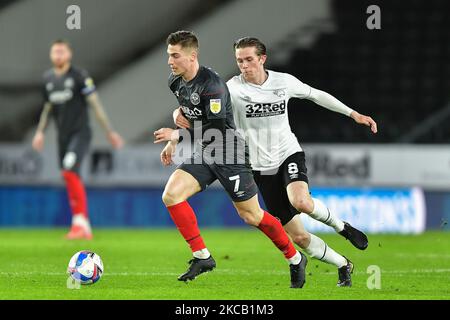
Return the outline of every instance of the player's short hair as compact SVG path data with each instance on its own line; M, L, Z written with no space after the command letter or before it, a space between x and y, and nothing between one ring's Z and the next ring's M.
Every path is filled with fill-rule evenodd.
M255 47L256 49L256 54L259 56L266 55L266 46L259 39L252 37L244 37L235 41L233 47L235 51L240 48Z
M192 31L188 31L182 30L181 31L177 31L172 33L168 36L166 41L167 45L181 45L182 48L189 48L197 50L199 49L199 42L197 37Z
M61 44L66 45L72 52L72 47L69 41L65 39L58 39L54 40L51 44L50 47L53 47L54 45Z

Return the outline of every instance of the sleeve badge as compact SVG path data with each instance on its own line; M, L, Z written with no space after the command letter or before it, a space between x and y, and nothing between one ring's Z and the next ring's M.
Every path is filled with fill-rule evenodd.
M211 99L210 102L210 111L214 114L218 114L221 110L221 99Z
M91 88L95 87L94 84L94 82L92 78L87 78L85 81L85 87L87 88Z

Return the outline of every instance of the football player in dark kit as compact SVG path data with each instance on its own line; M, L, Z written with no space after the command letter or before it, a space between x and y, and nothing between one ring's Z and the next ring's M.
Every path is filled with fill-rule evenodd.
M44 86L43 90L44 106L32 144L33 148L39 152L43 149L45 138L44 131L47 125L49 115L53 114L58 132L58 149L61 172L66 184L67 192L72 213L72 226L65 238L70 239L92 239L92 233L88 214L88 210L85 188L80 176L80 169L83 158L88 150L91 139L91 132L88 114L88 104L92 107L98 120L104 129L110 142L114 148L120 148L123 144L123 140L120 135L113 130L98 97L93 81L86 72L71 65L72 51L69 43L64 40L55 40L51 46L50 51L50 59L54 67L44 73Z
M167 42L168 63L172 72L169 78L169 87L176 97L185 115L191 123L191 129L177 129L163 128L155 131L155 143L169 141L161 153L161 161L165 166L173 163L172 157L181 138L201 136L201 144L195 153L175 170L166 184L162 199L179 231L190 247L193 254L188 270L177 279L181 281L193 280L199 274L210 271L216 267L215 261L208 250L199 231L195 213L186 200L218 179L230 197L241 218L248 224L258 228L282 251L290 266L291 280L291 288L302 288L305 281L306 256L296 250L279 221L260 207L257 197L257 189L252 173L244 140L236 131L232 111L230 95L225 82L213 71L199 64L198 57L198 39L191 31L179 31L168 35Z

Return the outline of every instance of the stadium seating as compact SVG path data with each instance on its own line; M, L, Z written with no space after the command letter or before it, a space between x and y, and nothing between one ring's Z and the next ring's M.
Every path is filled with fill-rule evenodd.
M293 50L290 58L285 64L270 66L276 69L291 73L312 86L330 93L351 107L363 113L371 115L379 123L379 134L374 136L339 115L330 114L324 109L315 107L308 101L295 100L290 103L291 125L301 142L375 142L384 143L399 142L400 137L406 135L418 124L428 116L445 107L449 101L450 73L450 36L446 18L448 13L446 0L414 1L405 2L396 1L375 1L381 9L381 30L369 30L366 26L367 14L366 9L373 1L332 1L335 27L334 32L322 33L312 47ZM450 139L449 126L438 125L410 142L431 143L448 143Z
M14 2L14 0L3 0L1 1L0 2L0 10L4 7L5 7Z

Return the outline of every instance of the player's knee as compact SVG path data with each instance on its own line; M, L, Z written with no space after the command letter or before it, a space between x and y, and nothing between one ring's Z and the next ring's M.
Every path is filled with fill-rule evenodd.
M299 197L295 197L291 202L292 205L297 211L306 213L308 214L312 212L313 210L314 205L312 201L309 199L305 197L297 196Z
M304 232L298 233L291 235L293 242L303 249L306 249L309 245L310 241L310 237L308 233L306 231Z
M165 189L163 193L162 198L163 203L167 206L171 206L176 204L180 202L179 197L177 194L177 193L170 189Z
M260 222L261 219L254 213L250 211L248 211L240 210L239 213L240 216L245 223L252 226L258 226Z
M252 226L258 227L257 226L259 225L259 220L252 216L245 216L247 217L243 217L244 222L249 225Z

